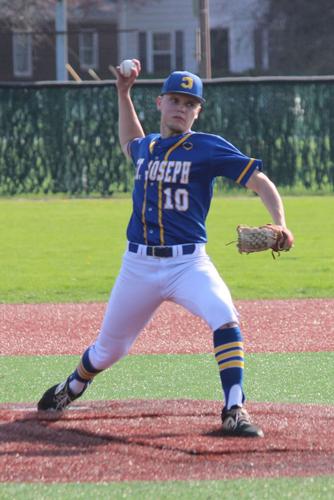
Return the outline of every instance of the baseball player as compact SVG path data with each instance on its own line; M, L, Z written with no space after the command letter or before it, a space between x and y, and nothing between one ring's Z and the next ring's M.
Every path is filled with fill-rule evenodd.
M247 156L220 136L192 131L192 127L201 112L204 101L202 80L188 71L176 71L168 76L156 101L161 116L160 133L145 135L132 101L130 91L140 72L140 62L136 59L130 76L122 76L120 67L116 68L119 106L119 138L124 154L132 160L135 168L135 180L133 194L133 210L127 229L127 244L120 272L111 293L100 332L94 343L83 354L78 366L65 381L52 387L45 392L38 404L38 410L63 410L74 400L81 396L96 375L111 366L127 354L139 334L162 302L167 300L181 305L207 322L213 333L214 352L218 365L224 402L221 417L223 435L251 437L263 437L263 431L252 422L244 406L245 398L243 386L244 360L243 338L237 312L228 289L206 252L207 237L205 223L213 193L214 180L218 176L223 176L251 189L258 194L275 223L286 228L283 204L275 185L261 171L261 161Z

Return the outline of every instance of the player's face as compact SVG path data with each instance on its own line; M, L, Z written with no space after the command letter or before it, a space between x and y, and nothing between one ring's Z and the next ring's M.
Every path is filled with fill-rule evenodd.
M158 97L157 104L158 109L161 113L161 134L165 137L181 134L191 129L193 123L197 118L201 109L201 104L197 99L191 96L175 93L171 93Z

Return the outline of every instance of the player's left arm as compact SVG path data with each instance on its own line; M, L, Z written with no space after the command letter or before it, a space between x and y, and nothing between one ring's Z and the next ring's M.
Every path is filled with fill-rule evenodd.
M246 187L256 192L271 215L274 223L285 228L286 228L285 212L282 199L274 183L262 172L255 170L247 182Z
M119 126L119 140L124 154L128 157L130 157L128 146L133 139L145 137L144 131L134 106L131 96L131 91L136 79L139 75L141 70L140 62L136 59L132 59L135 66L132 71L130 76L127 77L122 75L120 71L120 67L114 68L114 73L117 78L116 83L118 94Z

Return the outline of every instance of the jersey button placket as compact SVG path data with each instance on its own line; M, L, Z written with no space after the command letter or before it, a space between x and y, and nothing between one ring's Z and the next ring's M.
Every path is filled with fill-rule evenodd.
M154 227L155 219L154 201L157 197L157 183L153 181L149 180L149 190L148 188L149 197L148 202L146 208L146 212L147 228L149 237L148 238L148 245L155 245L159 243L155 240L157 235ZM152 226L153 223L153 228Z

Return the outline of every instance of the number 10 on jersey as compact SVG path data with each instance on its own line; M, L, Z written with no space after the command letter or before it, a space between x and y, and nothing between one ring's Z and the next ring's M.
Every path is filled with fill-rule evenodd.
M175 190L171 187L164 189L165 198L164 205L164 209L171 210L175 209L179 211L184 211L188 210L189 206L189 194L187 190L183 188L179 188Z

